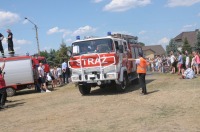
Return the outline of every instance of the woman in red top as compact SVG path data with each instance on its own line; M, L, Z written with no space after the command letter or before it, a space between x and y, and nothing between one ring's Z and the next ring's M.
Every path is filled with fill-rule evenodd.
M0 109L3 109L5 107L5 103L7 96L6 90L5 86L6 86L4 78L4 74L3 70L5 66L5 60L4 58L4 62L2 66L1 68L0 66Z
M197 51L194 51L193 53L196 64L195 63L196 72L197 70L196 74L199 75L199 71L200 59L199 55Z

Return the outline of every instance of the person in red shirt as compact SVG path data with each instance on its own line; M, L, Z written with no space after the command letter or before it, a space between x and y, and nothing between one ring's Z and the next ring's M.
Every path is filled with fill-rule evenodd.
M6 108L5 107L5 103L7 98L6 87L5 89L6 85L4 78L4 74L3 70L5 66L5 60L4 58L4 62L2 66L1 68L0 66L0 109Z

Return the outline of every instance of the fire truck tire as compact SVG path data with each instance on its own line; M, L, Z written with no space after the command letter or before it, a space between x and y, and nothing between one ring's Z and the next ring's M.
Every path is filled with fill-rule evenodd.
M10 97L14 96L16 94L16 90L12 88L6 88L7 96Z
M133 84L137 84L135 85L139 84L139 78L137 78L133 80L132 83Z
M128 78L126 73L124 73L123 80L123 81L121 84L117 84L117 88L116 86L118 92L124 92L126 89L128 85Z
M91 86L85 85L79 85L78 88L79 86L79 90L82 95L86 95L90 94L91 88Z

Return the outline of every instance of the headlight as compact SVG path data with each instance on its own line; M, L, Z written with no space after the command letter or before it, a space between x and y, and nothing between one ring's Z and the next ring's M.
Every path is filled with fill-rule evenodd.
M106 77L108 79L115 79L116 78L115 75L117 74L112 73L114 74L107 74Z
M79 76L73 76L71 77L72 81L78 81L79 80Z

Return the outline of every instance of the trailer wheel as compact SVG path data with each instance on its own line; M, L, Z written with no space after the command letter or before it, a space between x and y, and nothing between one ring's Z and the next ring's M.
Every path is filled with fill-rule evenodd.
M128 78L126 73L124 73L123 78L123 80L121 84L117 84L117 88L116 86L118 92L124 92L126 89L128 85Z
M90 94L91 88L91 86L85 85L78 85L80 93L83 95L87 95Z
M16 90L12 88L6 88L7 96L10 97L14 96L16 94Z

